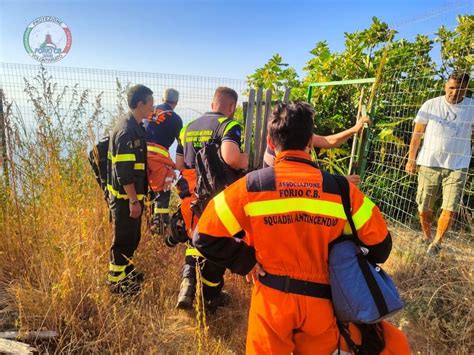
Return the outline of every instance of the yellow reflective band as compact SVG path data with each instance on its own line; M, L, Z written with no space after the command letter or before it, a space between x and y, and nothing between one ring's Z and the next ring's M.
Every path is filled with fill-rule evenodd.
M128 199L128 195L126 194L122 194L118 191L114 189L112 185L108 184L107 186L107 190L115 197L119 199ZM137 199L139 200L143 200L144 196L143 194L137 194Z
M169 152L165 150L158 147L149 145L148 147L147 145L147 150L151 152L152 152L165 156L165 157L169 157Z
M119 276L114 276L109 274L108 277L108 281L111 282L116 283L121 281L125 279L126 278L126 274L124 270L123 272L118 275Z
M169 208L156 208L155 206L154 211L154 213L157 214L169 213L170 212Z
M307 212L307 213L324 215L338 218L346 220L346 218L342 204L329 201L300 198L289 198L284 199L261 201L248 203L244 208L247 215L252 217L257 216L279 214L294 212Z
M118 154L115 156L114 157L110 151L108 153L108 159L110 159L114 165L115 164L118 162L131 162L136 161L136 158L134 154Z
M349 223L347 221L344 226L343 233L345 235L350 235L352 234L352 230Z
M229 130L238 125L240 124L236 121L231 121L226 127L223 133L224 137L226 135Z
M229 233L232 236L236 234L242 230L242 229L225 200L225 195L223 191L214 198L215 210L218 217Z
M207 286L212 287L216 287L220 285L220 282L214 283L208 280L206 280L201 274L201 279L202 283L206 285Z
M184 138L186 131L187 128L192 121L190 122L189 122L185 125L184 125L180 131L179 138L182 144L184 142Z
M225 120L229 118L226 117L220 117L219 119L218 117L218 122L221 123L225 121Z
M145 170L145 164L143 163L135 163L134 165L134 169L137 170Z
M204 257L196 248L187 248L185 254L185 256L189 256Z
M116 265L112 263L109 263L109 271L114 272L121 272L126 270L127 265Z
M356 230L358 230L364 226L367 221L371 218L373 208L375 205L368 197L364 197L363 203L362 204L355 214L353 215L353 219Z

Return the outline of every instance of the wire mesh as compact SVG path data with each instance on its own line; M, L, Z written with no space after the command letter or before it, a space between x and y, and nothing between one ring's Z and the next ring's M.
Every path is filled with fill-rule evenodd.
M431 99L445 100L445 84L449 75L455 70L472 76L472 38L457 44L457 52L450 55L445 44L434 36L420 36L411 44L407 41L395 41L388 49L387 61L382 69L381 83L377 89L371 117L375 122L371 129L372 138L369 144L366 169L361 189L377 203L386 217L393 223L412 231L420 231L417 197L423 191L417 180L427 176L419 166L434 164L420 159L420 154L432 156L434 161L449 160L455 176L461 170L466 173L465 182L459 182L461 191L449 187L450 179L446 174L437 181L438 188L433 190L435 197L433 225L433 236L444 199L455 205L453 209L458 212L447 236L466 241L473 234L472 223L474 215L472 145L472 126L474 122L474 100L469 99L472 93L468 88L465 100L449 108L455 110L446 117L435 117L438 111L428 114L424 103ZM367 102L371 86L362 84L337 86L314 87L311 101L316 109L316 125L324 126L315 133L325 135L337 132L353 124L357 115L359 102ZM347 175L349 144L340 147L318 152L318 163L327 170ZM406 173L406 164L416 116L424 118L423 123L429 124L418 154L418 171L413 175ZM433 127L442 134L431 138ZM346 127L334 125L346 121ZM454 111L461 112L457 118ZM456 249L455 244L450 244L452 248Z
M151 88L154 93L155 103L161 103L161 95L166 88L174 88L180 92L180 99L176 111L186 123L198 117L203 113L210 110L210 106L215 89L220 86L228 86L239 92L239 104L245 99L241 96L247 86L245 80L170 74L94 69L48 66L45 73L46 77L51 77L51 82L57 84L60 88L64 87L68 88L65 95L66 103L71 97L73 88L80 92L86 92L87 98L86 111L79 117L85 124L94 111L93 104L98 97L102 108L102 121L108 121L127 110L125 93L128 87L137 84L142 84ZM6 100L13 102L14 106L21 112L24 121L29 127L33 128L35 124L34 109L31 102L25 92L25 82L33 82L33 78L41 72L42 67L35 65L8 63L0 63L0 83L3 89Z

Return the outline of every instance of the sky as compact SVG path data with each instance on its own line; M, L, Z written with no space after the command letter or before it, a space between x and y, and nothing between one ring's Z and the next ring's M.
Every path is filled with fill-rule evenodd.
M317 41L326 40L332 50L343 50L344 34L369 27L373 15L399 30L399 37L412 38L418 33L433 34L441 24L453 29L458 14L473 13L473 0L391 0L387 1L273 0L197 0L150 1L140 0L91 1L51 0L0 0L0 62L31 64L38 63L28 55L23 45L23 34L29 23L39 16L57 16L67 24L72 34L72 47L67 56L59 62L50 65L59 66L167 73L244 79L257 68L262 66L274 53L280 53L285 61L301 73L306 61L312 57L309 53Z

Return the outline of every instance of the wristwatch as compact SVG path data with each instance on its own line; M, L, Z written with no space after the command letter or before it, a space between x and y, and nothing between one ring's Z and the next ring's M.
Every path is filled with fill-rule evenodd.
M133 205L138 204L139 201L136 199L130 199L129 202L129 204Z

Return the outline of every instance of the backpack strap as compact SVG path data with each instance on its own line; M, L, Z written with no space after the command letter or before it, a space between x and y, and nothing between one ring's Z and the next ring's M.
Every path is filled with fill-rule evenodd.
M230 118L227 118L221 122L219 122L219 124L213 132L213 134L212 139L221 142L226 128L228 124L229 124L234 120Z

